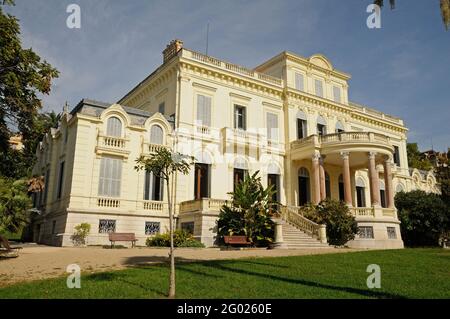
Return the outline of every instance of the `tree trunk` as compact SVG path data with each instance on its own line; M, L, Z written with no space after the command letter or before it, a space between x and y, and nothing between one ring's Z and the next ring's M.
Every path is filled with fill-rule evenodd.
M170 269L169 284L169 288L168 297L171 298L175 298L175 286L176 288L175 281L175 270L174 247L174 238L173 215L171 195L169 179L167 178L166 180L168 200L169 218L169 222L170 244L170 250L169 254L170 260Z

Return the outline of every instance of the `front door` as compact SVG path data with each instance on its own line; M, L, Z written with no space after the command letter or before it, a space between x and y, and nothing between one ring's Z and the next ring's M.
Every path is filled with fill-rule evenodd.
M309 178L307 177L300 176L298 177L299 193L299 205L301 206L305 205L310 201L309 186Z
M209 186L209 166L208 164L196 163L195 166L195 170L194 193L194 199L208 198L210 197Z

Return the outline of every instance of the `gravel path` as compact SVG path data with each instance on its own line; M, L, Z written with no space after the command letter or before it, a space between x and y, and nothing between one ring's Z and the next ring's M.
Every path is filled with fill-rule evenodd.
M23 281L28 281L61 276L66 273L66 267L70 264L78 264L83 272L95 272L116 269L122 269L126 267L140 265L156 263L167 260L168 248L139 248L117 249L104 249L100 247L75 248L69 247L55 247L32 245L27 245L20 251L19 258L0 258L0 287ZM176 250L176 258L180 261L214 260L259 257L269 257L292 256L348 252L357 251L354 249L341 249L331 248L309 249L283 250L252 249L246 250L220 250L215 248L199 249L180 248Z

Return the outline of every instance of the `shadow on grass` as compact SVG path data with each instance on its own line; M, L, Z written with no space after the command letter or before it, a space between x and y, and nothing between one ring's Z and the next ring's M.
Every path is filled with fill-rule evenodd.
M127 275L122 273L116 272L104 272L102 273L98 273L92 274L87 276L86 279L91 281L95 283L96 282L100 282L104 281L108 282L112 281L119 282L144 290L146 292L153 292L162 297L167 297L166 293L160 290L158 290L153 287L149 287L141 283L135 282L127 279ZM151 272L151 267L147 269Z
M268 279L289 283L312 287L317 288L321 288L331 290L356 294L367 297L371 297L385 299L406 299L407 297L397 294L392 293L361 289L352 287L347 287L335 286L307 280L301 279L295 279L278 276L264 273L264 274L247 270L239 269L226 266L226 264L234 264L231 262L222 263L220 262L209 262L207 263L201 263L202 266L208 267L212 267L222 271L235 273ZM247 261L245 262L251 264L251 261Z

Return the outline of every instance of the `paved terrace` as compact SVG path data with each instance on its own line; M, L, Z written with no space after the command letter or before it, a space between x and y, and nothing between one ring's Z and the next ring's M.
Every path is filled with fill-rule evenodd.
M116 249L104 249L100 247L87 247L83 248L67 247L55 247L35 245L25 245L18 258L0 259L0 286L4 286L19 282L36 280L61 276L66 274L66 267L70 264L78 264L83 272L97 272L121 269L128 267L158 263L167 261L168 249L164 248L138 248ZM178 261L191 261L214 260L244 258L294 256L319 254L353 252L357 249L332 248L308 249L276 250L258 249L221 251L217 248L196 249L192 248L182 248L176 249L176 257Z

